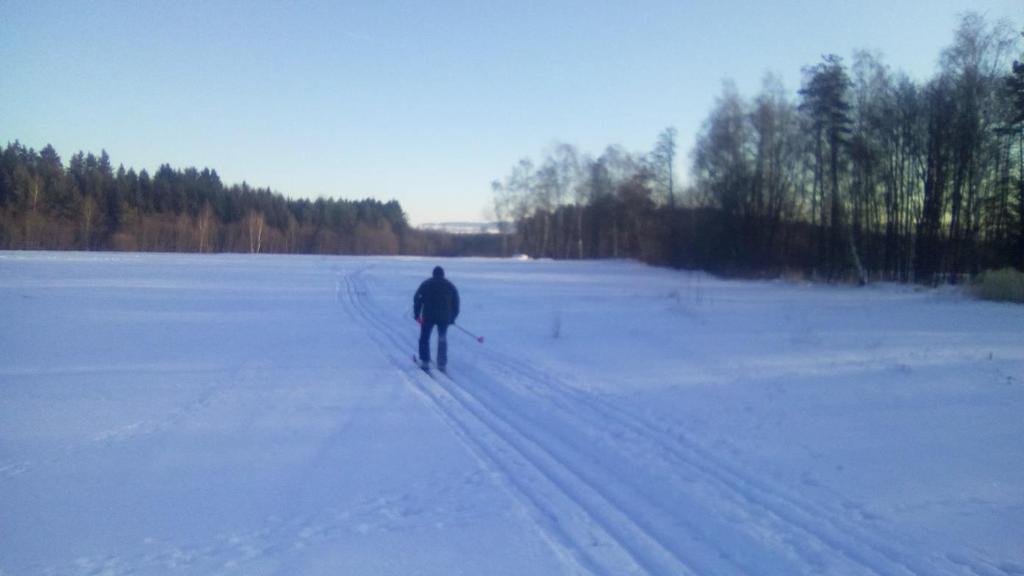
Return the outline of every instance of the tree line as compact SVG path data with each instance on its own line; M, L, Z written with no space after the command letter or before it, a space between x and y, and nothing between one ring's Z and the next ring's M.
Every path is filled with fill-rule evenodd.
M138 251L363 254L385 254L442 252L456 255L493 249L472 244L472 238L450 240L412 230L398 201L326 199L289 199L266 188L254 188L246 184L225 186L214 169L176 169L164 164L153 175L120 166L115 170L107 153L96 154L80 152L73 156L66 167L52 145L37 152L14 141L0 152L0 249L57 249Z
M879 55L858 51L849 66L835 54L802 69L802 84L796 96L788 94L778 79L768 74L758 95L746 99L728 82L702 126L690 159L691 183L683 190L678 187L676 133L671 127L660 134L652 150L637 154L612 145L596 157L562 143L551 148L538 163L525 157L502 179L492 183L495 214L507 227L505 251L557 258L632 257L655 263L748 275L776 274L793 271L828 280L956 281L983 270L1011 266L1024 270L1024 63L1013 61L1018 37L1006 23L990 24L979 14L963 16L933 78L921 84L887 66Z

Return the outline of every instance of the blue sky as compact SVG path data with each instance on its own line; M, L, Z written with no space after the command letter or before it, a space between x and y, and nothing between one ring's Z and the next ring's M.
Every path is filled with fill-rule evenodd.
M776 2L636 0L616 2L560 1L172 2L32 1L4 0L0 16L0 145L16 139L37 149L51 142L65 161L75 152L107 150L115 164L153 171L160 164L216 168L226 184L244 181L290 196L398 199L414 223L483 219L490 204L490 181L503 177L521 156L537 157L560 140L596 154L612 143L637 151L650 150L660 130L673 125L679 130L680 170L686 171L695 135L727 78L735 81L742 95L753 96L766 72L776 72L792 94L799 88L800 67L817 63L823 53L837 53L849 61L855 49L879 51L890 66L923 81L932 75L940 50L951 43L960 13L973 9L993 21L1005 17L1019 31L1024 25L1024 0L817 0Z

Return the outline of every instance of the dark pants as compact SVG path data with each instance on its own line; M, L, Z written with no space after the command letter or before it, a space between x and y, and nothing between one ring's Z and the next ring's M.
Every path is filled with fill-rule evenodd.
M435 323L423 321L421 328L419 343L419 357L421 361L429 362L431 357L430 352L430 339ZM447 363L447 339L446 337L448 324L436 324L438 335L437 358L437 366L444 367Z

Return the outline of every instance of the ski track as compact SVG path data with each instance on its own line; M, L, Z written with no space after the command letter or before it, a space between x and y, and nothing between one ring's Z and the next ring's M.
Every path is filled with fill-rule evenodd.
M548 543L572 573L609 574L650 573L641 567L641 558L611 535L607 527L569 493L548 468L531 459L506 435L478 419L450 392L450 387L431 385L443 383L440 379L428 375L405 358L409 344L400 340L393 328L379 321L367 306L365 286L353 277L361 275L361 270L344 278L354 318L368 326L371 336L383 352L422 397L453 429L486 469L497 475L530 518L535 522ZM691 570L683 568L678 574L693 574Z
M459 352L466 358L456 376L424 373L407 358L417 342L400 318L376 306L361 269L338 272L337 299L354 320L365 325L385 356L478 458L485 469L497 476L536 524L570 571L600 574L728 574L745 573L917 575L1003 575L1011 573L967 551L941 555L925 555L878 523L851 516L856 509L847 502L837 508L799 497L723 460L682 433L633 415L598 395L581 391L555 377L491 349L473 347Z
M454 384L452 378L427 376L413 366L420 379L416 385L446 415L446 419L458 423L465 436L488 455L488 460L502 470L506 480L536 509L534 516L550 534L551 520L557 525L564 522L566 509L573 518L583 517L583 522L568 530L560 529L552 534L562 557L570 556L594 572L611 574L632 573L700 574L709 573L709 566L700 566L697 572L691 564L700 563L700 559L688 559L643 525L642 515L619 505L578 467L570 466L547 446L486 406L475 397ZM353 306L369 326L388 342L375 338L398 368L412 364L396 362L395 356L408 349L410 342L403 342L394 326L380 321L379 316L366 301L367 291L358 274L346 277ZM513 470L498 457L504 455L468 431L467 419L483 427L485 432L513 450L514 458L522 458L539 479L523 482L516 477L524 473L522 462ZM537 498L537 490L547 490L552 485L556 491L554 501L549 497ZM422 387L423 377L437 383L441 387ZM598 479L606 483L611 475L606 473ZM728 552L719 549L716 554L724 558ZM600 554L596 556L589 551L597 547ZM623 566L622 554L631 562ZM735 573L738 567L732 566L727 572Z
M564 457L566 452L555 454L551 446L537 439L537 434L528 434L459 386L449 377L423 376L441 385L447 397L459 404L463 418L470 417L510 446L540 475L543 484L552 483L558 491L558 500L569 501L574 514L582 513L594 526L584 526L582 531L557 534L560 547L585 555L588 567L601 573L614 574L623 573L620 561L610 558L617 555L606 552L609 545L620 549L634 562L628 573L667 574L698 574L747 572L737 565L731 565L725 570L708 565L701 557L679 552L679 547L651 529L644 519L646 514L661 514L655 507L642 513L621 504L599 485L614 478L614 474L605 472L595 479L579 466L570 466ZM368 293L358 272L346 278L354 307L360 311L364 321L389 343L378 342L383 347L406 351L412 342L405 342L398 336L400 329L379 320L380 316L366 301ZM506 470L505 475L537 508L539 500L532 494L540 487L534 482L520 482ZM599 530L609 541L602 556L592 557L586 550L594 547L594 529ZM556 502L557 508L548 508L541 503L538 510L542 518L554 518L557 522L563 520L560 510L566 507L565 502ZM419 387L443 409L434 389ZM725 560L729 559L728 550L716 549L713 555ZM490 460L504 470L509 468L492 456ZM461 418L446 409L449 419ZM384 350L393 359L394 352ZM542 528L551 523L540 522Z

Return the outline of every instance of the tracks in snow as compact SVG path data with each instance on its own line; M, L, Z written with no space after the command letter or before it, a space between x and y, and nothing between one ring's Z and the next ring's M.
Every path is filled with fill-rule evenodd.
M431 378L409 362L407 356L414 343L414 338L403 337L394 324L386 322L373 309L362 281L358 274L345 277L346 295L354 317L368 326L370 335L389 359L414 387L455 431L481 461L482 465L507 486L525 511L540 528L542 534L572 572L592 574L626 574L659 573L662 567L650 566L651 558L621 541L623 532L631 532L626 516L607 518L612 511L604 510L607 514L595 514L592 494L580 487L570 470L546 453L535 441L518 433L465 394L459 394L452 380L443 377ZM671 573L684 575L695 573L676 559Z
M675 432L662 429L597 396L574 389L555 378L490 349L464 350L457 383L444 375L428 376L408 361L409 351L415 349L415 335L400 319L376 307L360 270L339 280L339 300L344 298L354 319L367 326L369 334L408 381L465 442L488 470L507 486L572 572L599 574L849 574L882 575L991 574L990 566L975 558L930 556L880 533L881 527L860 523L845 510L827 508L770 485Z

